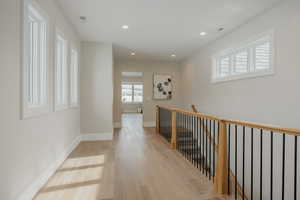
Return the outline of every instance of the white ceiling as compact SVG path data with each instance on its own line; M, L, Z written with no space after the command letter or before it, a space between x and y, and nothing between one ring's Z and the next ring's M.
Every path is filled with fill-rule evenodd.
M165 60L180 60L190 55L199 49L205 44L218 38L262 12L282 0L57 0L67 16L76 28L83 41L90 41L113 42L115 57L120 58L135 58ZM84 24L80 21L79 16L86 16L87 20ZM129 30L124 30L120 27L125 24L129 26ZM199 36L202 31L208 32L206 36ZM217 32L220 27L226 28L221 32ZM130 56L133 51L137 54L134 56ZM175 58L169 55L176 54Z

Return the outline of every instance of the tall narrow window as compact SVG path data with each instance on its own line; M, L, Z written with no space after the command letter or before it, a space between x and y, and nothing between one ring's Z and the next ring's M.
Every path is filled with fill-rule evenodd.
M48 28L47 19L46 15L43 12L37 5L30 1L25 1L24 6L24 59L23 82L23 116L24 118L33 116L49 112L48 89L48 73L47 58L48 60L47 51L48 44L47 41L47 32Z
M61 33L58 32L56 35L56 57L55 78L55 110L59 110L67 108L68 104L68 82L67 57L67 42L66 40Z
M71 59L70 76L70 86L71 84L70 91L70 103L72 107L77 107L78 105L79 100L78 92L79 88L78 85L79 73L78 56L78 52L74 49L72 49L71 54Z

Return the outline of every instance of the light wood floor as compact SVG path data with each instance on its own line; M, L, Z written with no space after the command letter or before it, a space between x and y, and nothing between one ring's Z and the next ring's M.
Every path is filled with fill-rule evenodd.
M123 115L123 129L115 129L115 136L113 142L82 142L74 151L55 174L38 194L34 200L138 200L197 200L201 199L206 200L215 200L223 198L213 194L212 185L204 176L180 155L169 148L155 133L154 128L142 128L142 119L141 115L133 114Z

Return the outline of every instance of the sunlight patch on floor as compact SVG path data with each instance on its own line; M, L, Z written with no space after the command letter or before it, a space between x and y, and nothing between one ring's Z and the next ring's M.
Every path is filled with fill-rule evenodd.
M60 169L60 170L64 170L66 168L71 168L87 166L95 165L99 165L104 164L105 160L105 155L99 155L95 156L81 157L73 158L69 158L65 161Z

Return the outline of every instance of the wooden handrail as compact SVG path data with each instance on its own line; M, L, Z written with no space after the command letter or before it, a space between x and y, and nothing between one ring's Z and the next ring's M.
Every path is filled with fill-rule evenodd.
M160 106L157 106L157 110L162 109L169 110L172 114L172 129L176 130L176 115L179 113L186 115L192 116L198 118L205 118L209 120L213 120L218 121L219 125L219 144L217 145L213 140L210 132L204 123L202 124L204 127L204 132L209 142L215 145L215 151L217 151L218 156L216 173L215 190L220 194L228 194L228 175L230 178L230 184L233 183L237 188L237 192L242 198L244 194L244 199L248 200L248 197L245 195L241 186L236 180L235 175L231 170L228 170L228 158L227 153L228 149L227 145L227 129L229 124L232 125L242 126L248 128L258 129L263 130L269 132L286 134L291 135L300 136L300 129L295 129L285 128L248 122L243 121L229 120L224 119L209 115L197 112L195 105L192 105L193 112L188 111L176 108L172 108ZM177 141L176 131L172 131L172 139L171 146L176 149Z
M158 106L158 107L172 111L176 111L176 112L192 116L206 118L211 120L224 121L225 124L231 124L243 126L250 128L263 129L263 130L272 131L276 133L280 133L298 136L300 136L300 131L299 129L295 129L285 128L268 125L266 125L255 123L243 121L229 120L224 119L209 115L201 113L197 113L184 110L176 108L172 108L160 106Z

